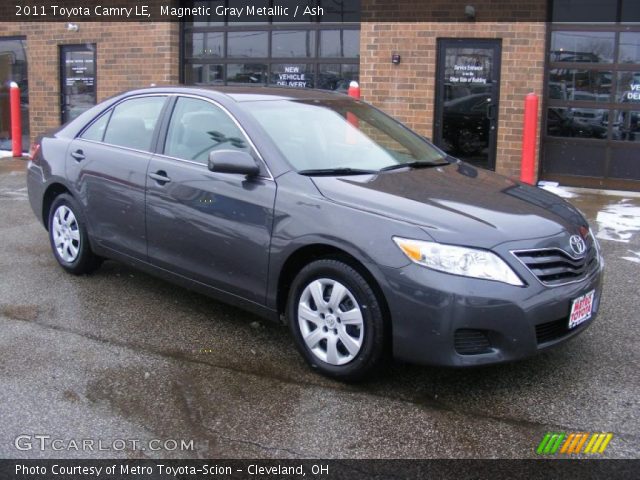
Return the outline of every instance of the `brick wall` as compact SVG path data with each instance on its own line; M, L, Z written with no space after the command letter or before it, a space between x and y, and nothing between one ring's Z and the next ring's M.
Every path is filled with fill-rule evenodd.
M499 173L519 177L524 98L526 94L533 91L542 96L545 59L546 25L542 22L468 22L392 23L363 22L361 28L361 70L360 77L363 98L395 116L421 134L432 138L435 101L436 60L437 54L436 42L438 38L487 38L502 39L502 58L496 169ZM390 58L395 52L402 56L401 65L393 65ZM365 5L377 0L363 0ZM512 4L515 10L518 6L515 0Z
M28 62L30 133L31 139L45 131L60 124L60 80L59 45L95 43L97 47L96 59L97 65L96 81L98 102L117 93L130 89L149 86L152 82L159 85L179 83L179 23L125 22L76 22L80 29L76 32L67 31L65 22L2 23L0 38L7 36L26 36Z

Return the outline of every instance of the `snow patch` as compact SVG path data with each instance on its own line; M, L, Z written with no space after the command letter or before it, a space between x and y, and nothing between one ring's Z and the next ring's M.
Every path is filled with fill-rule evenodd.
M630 199L623 199L617 203L606 206L602 211L598 212L596 219L598 226L597 238L607 240L628 243L636 232L640 231L640 207L629 203Z

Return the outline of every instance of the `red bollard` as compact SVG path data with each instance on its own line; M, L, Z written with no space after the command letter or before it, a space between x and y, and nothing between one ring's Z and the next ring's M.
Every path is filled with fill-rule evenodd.
M355 81L351 81L349 85L348 91L348 95L356 99L360 99L361 96L359 83Z
M526 97L525 102L522 149L521 171L520 181L533 185L535 182L535 160L537 129L538 110L539 98L535 93L529 93Z
M358 82L352 80L349 85L348 91L348 95L356 100L360 100L360 88ZM347 112L347 121L356 128L359 128L359 121L357 117L351 112ZM355 143L355 139L351 133L348 137L347 142L351 144Z
M22 157L22 134L21 121L20 98L20 91L18 86L15 82L11 82L10 87L10 102L11 124L12 153L13 157Z

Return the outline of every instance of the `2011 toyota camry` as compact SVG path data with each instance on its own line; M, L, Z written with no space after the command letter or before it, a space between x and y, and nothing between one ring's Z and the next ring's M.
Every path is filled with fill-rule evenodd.
M303 89L261 88L170 88L134 90L103 102L56 131L37 139L28 168L28 187L31 206L48 231L53 254L63 268L73 274L89 273L105 258L116 259L276 321L285 320L304 359L323 374L346 380L355 380L374 370L386 353L409 362L450 366L475 366L525 358L578 335L595 319L602 289L603 263L597 242L582 214L557 196L451 158L423 138L368 104L337 94Z

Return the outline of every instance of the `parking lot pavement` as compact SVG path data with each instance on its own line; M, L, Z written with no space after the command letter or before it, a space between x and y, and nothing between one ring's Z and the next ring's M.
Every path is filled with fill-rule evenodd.
M598 320L583 334L567 344L534 359L511 364L470 370L443 369L394 364L367 383L349 387L311 373L294 349L287 329L110 261L91 276L74 277L63 272L53 260L46 233L31 212L26 194L23 160L0 160L0 457L9 458L146 458L296 458L345 458L536 457L535 449L546 432L611 432L615 435L603 456L613 458L638 458L640 434L639 348L640 322L638 279L640 272L640 197L570 193L572 202L588 215L601 240L606 262L606 283ZM150 439L193 442L193 449L182 451L169 441L162 450L132 450L130 440L140 440L143 447ZM38 441L31 442L33 449L17 450L14 439L22 434L21 449L29 448L27 439L40 434L63 440L55 445L63 450L41 449ZM93 439L111 450L75 451L72 440ZM128 440L125 450L114 440Z

